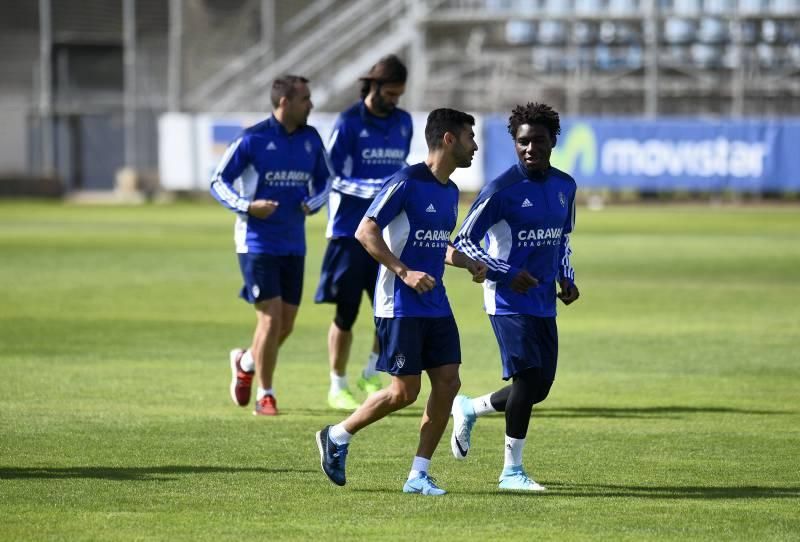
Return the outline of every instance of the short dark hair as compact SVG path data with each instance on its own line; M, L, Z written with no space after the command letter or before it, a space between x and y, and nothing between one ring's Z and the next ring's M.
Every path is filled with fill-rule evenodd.
M425 137L428 148L433 149L442 147L442 138L446 132L450 132L458 136L462 131L465 123L471 126L475 124L475 120L473 116L457 110L446 108L434 109L428 116L425 131Z
M515 138L517 131L521 125L525 124L534 125L536 124L544 126L548 131L552 140L556 141L556 136L560 134L560 123L559 114L548 105L542 103L530 102L524 106L518 105L513 109L509 119L508 130L513 139Z
M271 102L274 108L278 107L281 98L291 99L295 94L295 86L299 83L307 84L309 80L303 76L291 75L283 75L275 79L272 84L270 96Z
M364 99L369 93L372 81L376 82L379 86L386 83L391 84L405 83L407 79L407 68L399 58L395 54L391 54L381 58L370 70L366 76L359 78L362 82L361 87L361 98Z

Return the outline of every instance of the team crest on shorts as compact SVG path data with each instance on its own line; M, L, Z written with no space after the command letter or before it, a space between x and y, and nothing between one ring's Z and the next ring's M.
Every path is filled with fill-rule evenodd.
M305 147L306 152L310 154L312 151L312 145L310 141L308 140L306 140L304 145Z
M558 196L560 202L563 208L564 207L566 206L566 199L564 194L562 193L564 192L559 192Z
M395 357L395 364L398 369L402 369L405 363L406 359L404 355L402 354L397 354Z
M251 290L252 292L253 297L256 298L258 297L260 293L260 289L258 285L254 285Z

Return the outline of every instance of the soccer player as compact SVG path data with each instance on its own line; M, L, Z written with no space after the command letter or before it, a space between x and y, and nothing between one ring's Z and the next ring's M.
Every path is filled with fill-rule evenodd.
M459 336L442 280L445 263L469 270L475 282L483 282L487 267L455 249L448 241L457 221L458 189L449 177L457 167L469 167L477 147L474 138L472 115L450 109L437 109L430 113L424 132L429 151L426 161L403 169L389 179L368 209L357 230L356 237L380 264L374 303L376 325L380 346L378 369L391 374L391 385L368 397L360 407L340 424L326 426L316 434L323 470L332 482L340 486L346 484L345 462L350 440L354 434L391 413L414 403L420 390L422 370L427 372L431 385L431 392L422 418L418 447L403 492L427 495L441 495L445 493L428 474L431 458L446 427L452 402L460 386L459 374L460 354Z
M328 348L331 383L327 402L332 409L353 411L359 406L347 384L346 369L353 338L352 328L356 320L363 291L373 300L378 264L355 238L356 229L365 212L387 178L405 165L412 136L412 121L410 115L396 106L404 91L408 70L394 54L379 60L362 80L361 100L338 116L331 140L330 157L336 177L333 182L328 205L329 218L326 234L329 242L323 261L320 281L314 302L336 303L335 315L328 332ZM375 366L378 356L378 339L374 338L372 351L356 385L368 394L378 391L382 385Z
M522 465L523 451L533 406L547 397L556 373L558 344L556 324L556 297L568 306L580 296L574 280L569 239L574 226L576 182L569 175L551 166L549 160L560 130L559 114L545 104L529 103L513 108L508 127L519 161L486 186L473 204L455 240L456 247L471 257L487 263L489 269L484 286L484 305L499 345L504 380L512 379L512 384L492 393L472 399L458 395L452 407L454 425L451 441L452 452L457 459L464 459L469 451L471 431L478 417L494 412L505 412L506 427L504 467L499 480L500 489L540 491L546 489L528 476ZM480 246L485 236L486 247ZM556 282L561 290L556 294Z
M211 194L224 206L237 214L235 226L235 245L244 282L240 296L255 307L257 322L251 346L247 350L235 349L230 352L232 379L230 389L233 402L243 407L249 403L254 372L259 377L255 415L277 415L278 411L272 384L279 347L291 333L301 298L306 247L304 225L306 215L316 212L326 201L333 176L321 138L315 129L306 124L312 105L307 78L289 75L274 79L271 90L272 116L248 129L229 146L212 179Z

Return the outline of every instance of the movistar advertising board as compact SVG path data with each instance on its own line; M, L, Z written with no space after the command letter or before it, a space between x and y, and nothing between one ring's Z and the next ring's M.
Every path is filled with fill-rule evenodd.
M761 192L766 190L784 192L800 190L800 120L754 120L708 121L684 119L663 119L650 121L637 119L574 118L562 120L562 132L552 156L552 164L574 176L580 187L620 189L665 190ZM515 161L513 143L507 131L507 118L492 116L485 119L484 129L485 143L488 147L484 162L487 180L491 180Z

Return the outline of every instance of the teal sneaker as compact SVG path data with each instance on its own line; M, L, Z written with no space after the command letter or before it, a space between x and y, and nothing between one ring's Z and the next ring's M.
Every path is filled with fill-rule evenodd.
M476 415L469 398L463 395L457 395L453 402L451 411L453 418L453 430L451 438L451 449L455 458L461 460L465 459L470 448L471 432L477 419Z
M337 393L329 393L328 398L328 404L332 409L346 411L354 411L361 405L354 398L351 392L345 389L340 391Z
M504 468L499 479L499 488L507 490L538 491L545 491L546 488L531 479L521 466L513 466Z
M382 383L379 376L375 375L371 377L364 377L363 374L357 379L357 387L369 395L373 394L382 389Z
M404 493L422 494L423 495L438 496L446 494L446 491L437 486L434 479L429 476L426 472L422 472L415 478L406 480L403 489Z

